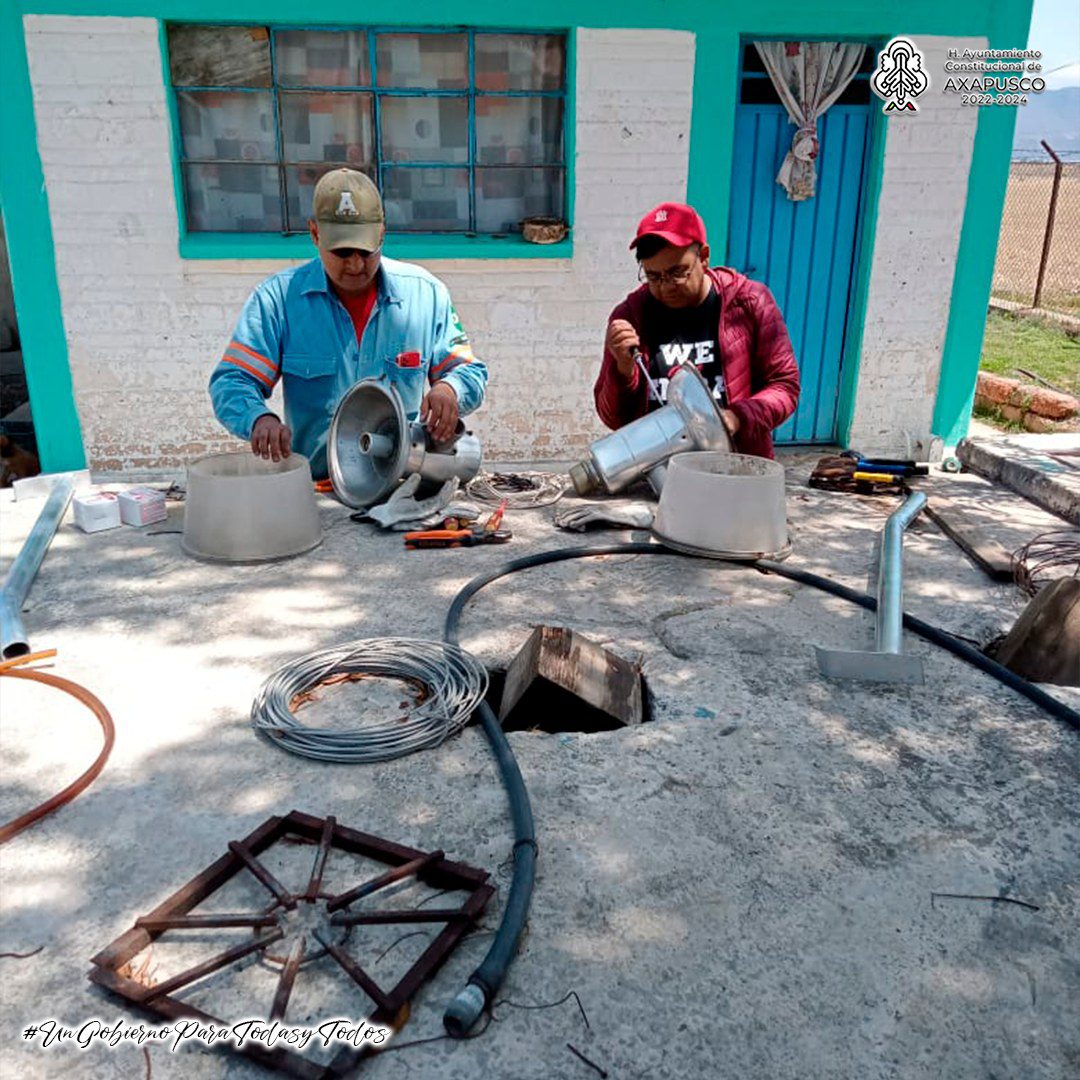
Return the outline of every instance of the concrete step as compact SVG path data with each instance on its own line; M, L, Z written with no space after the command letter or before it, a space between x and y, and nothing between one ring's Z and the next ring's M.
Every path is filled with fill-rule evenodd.
M1003 484L1036 504L1076 525L1080 525L1080 434L1063 433L1046 435L1012 435L966 438L957 447L957 456L967 469L995 482Z

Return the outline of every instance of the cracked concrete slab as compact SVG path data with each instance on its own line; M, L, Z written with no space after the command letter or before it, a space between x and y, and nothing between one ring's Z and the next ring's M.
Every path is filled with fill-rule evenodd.
M493 665L506 665L537 623L567 624L643 667L652 695L653 721L627 732L510 735L533 801L541 856L528 930L489 1027L479 1039L409 1046L363 1066L375 1080L406 1077L586 1078L596 1074L566 1047L570 1044L614 1077L1064 1077L1080 1072L1080 1037L1073 1008L1080 989L1080 795L1077 734L992 680L909 634L903 646L923 658L928 680L923 688L828 682L817 675L811 645L864 649L872 639L872 617L843 601L748 567L668 555L598 557L537 568L494 583L471 601L461 622L462 644ZM87 536L64 524L31 592L25 617L33 645L59 648L55 671L82 683L105 700L117 724L116 750L89 791L0 850L0 951L44 950L28 960L1 957L5 1071L32 1078L65 1073L94 1080L146 1071L137 1046L42 1049L19 1039L24 1027L52 1015L73 1026L91 1017L139 1019L85 980L89 957L271 814L297 809L489 869L498 891L478 927L419 995L399 1043L441 1034L441 1011L485 953L509 888L510 824L493 760L476 727L433 751L377 766L325 765L289 756L253 735L247 715L260 682L278 665L309 650L365 636L439 636L450 599L469 578L510 556L642 534L562 535L551 526L552 509L513 513L509 548L403 552L400 538L351 523L344 508L320 498L326 540L312 553L280 565L223 566L194 563L179 552L179 536L124 529ZM96 723L72 701L35 686L3 680L1 817L6 820L71 780L98 751ZM1026 600L1014 586L990 583L929 520L919 519L906 537L907 609L981 643L1008 629ZM794 564L866 591L874 575L877 536L893 502L807 490L810 455L786 457ZM287 1019L296 1025L364 1015L366 1003L341 979L299 980ZM154 1077L257 1077L258 1066L211 1052L150 1050ZM266 971L255 962L192 995L233 1013L267 1010ZM2 503L2 554L10 559L31 525L38 504ZM326 723L347 716L363 691L346 685L312 706ZM396 943L371 969L387 979L423 942ZM274 855L274 873L303 875L307 849ZM939 897L940 893L1011 896L1038 907ZM162 945L150 962L159 979L181 961ZM423 903L428 894L413 885L393 898L402 905ZM1080 691L1048 688L1076 708ZM235 902L256 903L250 881ZM335 866L339 882L363 868ZM375 954L392 943L372 935Z

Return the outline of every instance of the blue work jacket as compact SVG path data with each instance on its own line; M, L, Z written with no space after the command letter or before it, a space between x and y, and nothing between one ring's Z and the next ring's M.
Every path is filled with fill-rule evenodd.
M427 384L445 380L456 392L462 416L476 409L483 400L487 379L487 367L475 358L445 285L421 267L382 257L377 278L377 297L359 343L350 316L332 289L319 258L275 274L258 285L244 307L231 340L210 379L210 393L216 417L233 435L249 440L255 420L270 412L265 403L280 378L283 382L286 424L291 428L293 450L308 457L315 479L327 477L327 433L338 401L360 379L385 375L397 389L410 419L416 418Z

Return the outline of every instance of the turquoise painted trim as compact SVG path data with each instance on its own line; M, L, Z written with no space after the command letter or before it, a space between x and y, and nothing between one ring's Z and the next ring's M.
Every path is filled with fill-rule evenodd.
M980 108L968 182L968 190L950 301L950 314L943 348L940 374L931 428L932 433L941 437L946 448L954 447L967 433L970 423L1008 179L1017 108L988 106ZM1032 6L1030 1L1017 5L1012 19L1000 32L990 35L990 48L1026 48Z
M388 234L383 251L391 257L413 260L451 259L571 259L573 252L573 242L570 238L553 244L532 244L518 236L496 237L472 237L463 235L409 234ZM179 244L180 256L186 259L274 259L303 260L313 256L314 250L310 237L303 235L283 236L276 234L189 233L181 237Z
M180 126L177 99L174 92L166 91L167 120L171 150L170 161L173 177L175 218L182 255L186 233L186 219L182 171L180 165ZM159 19L158 26L159 47L163 77L168 88L169 74L168 42L165 22Z
M734 137L739 88L741 38L738 32L701 30L696 35L687 192L687 202L698 210L706 224L712 261L716 262L726 250L730 208L731 172L734 150ZM628 237L637 218L649 208L642 207L628 214Z
M85 468L86 460L73 392L54 255L52 226L38 146L22 19L13 4L0 3L0 143L0 200L11 267L15 305L39 457L43 471L51 472Z
M577 29L571 25L565 32L565 53L563 133L564 141L563 152L565 193L564 220L572 225L574 220L576 181L576 107L577 85ZM572 245L572 231L566 242Z
M848 447L853 421L865 326L870 277L875 245L885 157L886 118L879 108L872 108L862 206L860 210L854 279L841 366L841 380L838 393L837 416L837 439L841 446Z

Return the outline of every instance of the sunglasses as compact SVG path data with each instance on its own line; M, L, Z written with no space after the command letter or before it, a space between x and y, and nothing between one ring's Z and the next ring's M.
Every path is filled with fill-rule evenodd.
M331 254L340 259L346 260L358 255L362 259L366 260L377 254L381 251L381 246L373 250L368 250L357 248L340 248L330 249Z

